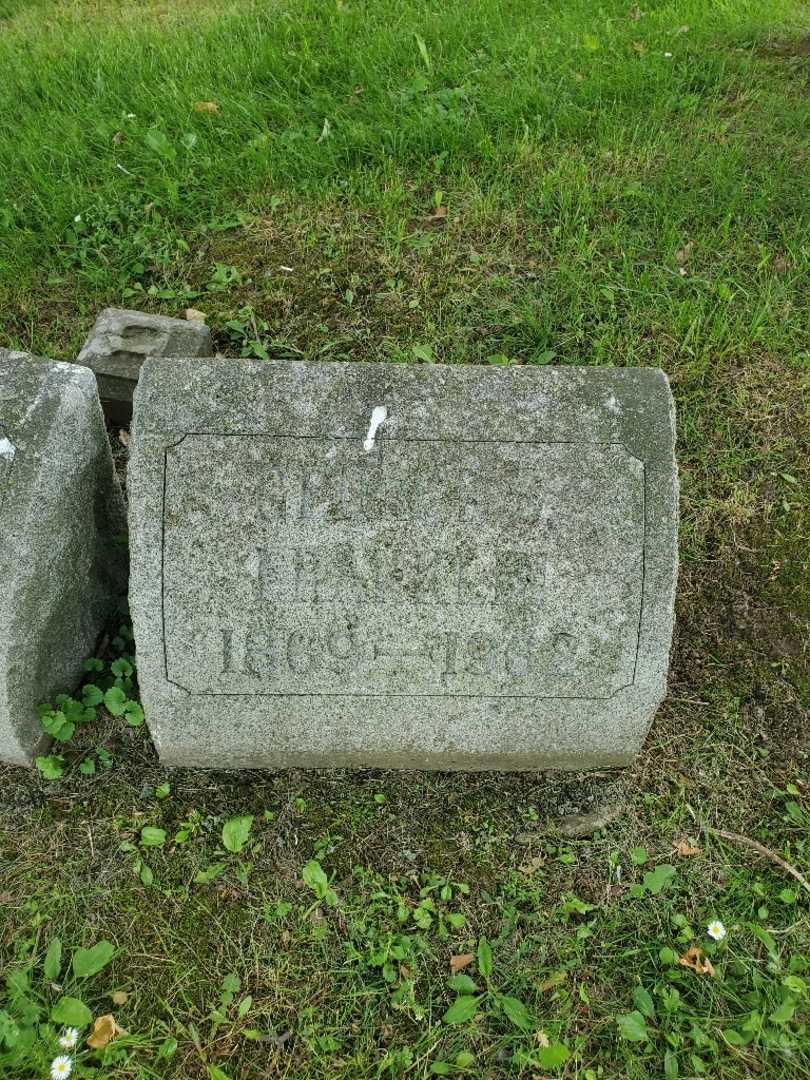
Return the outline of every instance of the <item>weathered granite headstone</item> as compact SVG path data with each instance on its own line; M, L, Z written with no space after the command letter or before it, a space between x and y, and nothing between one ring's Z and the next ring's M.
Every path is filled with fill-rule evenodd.
M494 769L579 769L626 764L639 748L665 690L677 563L677 481L674 457L674 408L666 377L659 370L513 367L507 369L348 363L147 360L137 389L129 479L133 609L140 682L147 719L164 763L213 767L334 766Z
M100 396L107 414L115 423L128 423L131 417L133 393L138 380L142 363L147 356L170 357L213 356L213 350L210 332L204 321L179 319L131 310L108 308L101 312L77 359L77 363L90 367L96 375Z
M113 473L111 456L92 372L75 365L51 362L0 348L0 760L27 765L45 742L36 707L57 693L72 690L81 676L84 659L93 654L98 637L126 582L126 548L120 541L126 527L122 495Z

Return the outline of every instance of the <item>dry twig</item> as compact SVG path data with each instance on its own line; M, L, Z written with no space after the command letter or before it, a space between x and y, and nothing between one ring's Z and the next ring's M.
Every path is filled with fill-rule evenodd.
M793 866L772 850L766 847L757 841L734 832L705 827L705 831L728 841L751 849L779 866L797 880L810 895L810 882Z

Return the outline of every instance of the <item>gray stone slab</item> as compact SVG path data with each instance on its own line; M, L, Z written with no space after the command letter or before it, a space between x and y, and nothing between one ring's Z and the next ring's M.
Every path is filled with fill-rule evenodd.
M45 743L36 708L57 693L72 690L80 679L84 660L94 652L97 640L126 583L125 516L121 492L113 473L112 461L93 375L87 369L71 364L50 362L0 348L0 761L27 765Z
M77 359L77 363L90 367L96 375L100 396L109 415L117 422L127 423L131 416L131 403L143 361L147 356L170 357L213 356L213 348L209 329L203 321L179 319L125 309L107 308L100 313Z
M404 365L149 359L136 394L129 474L133 610L142 697L161 759L169 764L217 767L346 766L485 769L575 769L626 764L637 752L665 691L677 564L677 479L674 458L674 408L666 377L659 370ZM372 416L383 405L388 414L373 435Z

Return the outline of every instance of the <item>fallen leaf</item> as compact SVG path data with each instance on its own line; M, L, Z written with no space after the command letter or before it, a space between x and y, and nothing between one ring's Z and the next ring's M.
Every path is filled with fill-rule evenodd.
M118 433L119 440L125 447L129 445L130 437L129 432L124 429L120 429Z
M280 1036L265 1035L260 1034L255 1037L255 1041L261 1043L270 1044L280 1048L291 1038L292 1032L289 1029ZM352 1029L355 1033L359 1033L360 1029L359 1025L352 1025Z
M119 130L114 133L112 137L112 140L115 145L120 145L124 138L123 132Z
M518 868L519 872L528 877L536 873L543 865L545 861L544 857L541 855L537 855L521 864Z
M429 221L440 221L446 219L448 212L447 206L440 205L435 208L433 213L428 218Z
M715 976L715 969L700 947L692 945L683 956L679 958L679 964L692 970L699 974L707 974L711 976Z
M189 308L185 312L185 317L187 321L205 321L207 317L205 313L197 309Z
M685 837L673 842L673 848L678 855L682 857L688 857L697 855L701 853L701 849L692 845Z
M694 249L694 244L689 242L675 252L675 259L679 266L684 266L689 259Z
M107 1014L95 1019L93 1026L93 1031L86 1041L88 1046L94 1049L102 1049L108 1045L114 1038L123 1033L123 1029L119 1027L112 1014Z
M781 275L785 273L788 267L788 262L786 256L782 254L775 256L773 264L773 269L776 274Z
M541 993L550 990L566 981L568 977L567 971L563 970L556 972L538 984L538 989Z
M217 102L213 101L198 101L194 103L194 110L203 113L217 113L219 110L219 106Z
M632 46L635 52L640 55L646 53L647 49L646 45L642 42L638 41L633 41Z
M468 953L464 954L457 954L450 957L450 964L451 972L455 974L461 971L472 963L475 957L473 953Z
M128 994L123 991L117 991L111 994L111 999L115 1005L122 1005L126 1003L128 999Z

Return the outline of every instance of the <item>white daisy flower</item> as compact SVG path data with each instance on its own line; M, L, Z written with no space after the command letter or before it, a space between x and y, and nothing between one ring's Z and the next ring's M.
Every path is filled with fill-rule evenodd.
M62 1036L58 1040L60 1047L67 1050L75 1047L78 1041L79 1034L77 1029L73 1027L66 1029Z
M713 920L708 924L707 931L708 935L718 942L726 936L727 931L723 923L719 920Z
M60 1055L53 1060L50 1067L50 1073L52 1080L61 1080L70 1076L72 1069L72 1061L70 1057L66 1055Z
M77 223L82 221L82 217L81 214L76 214L73 221Z

